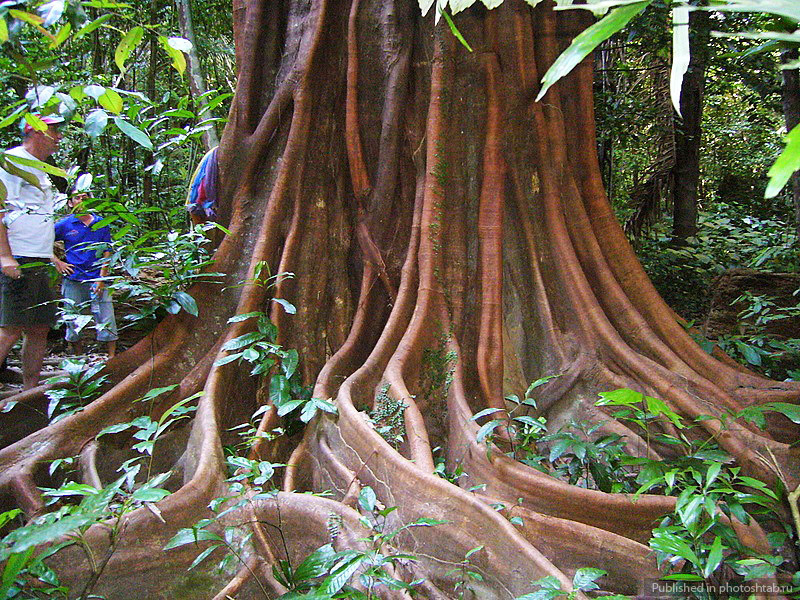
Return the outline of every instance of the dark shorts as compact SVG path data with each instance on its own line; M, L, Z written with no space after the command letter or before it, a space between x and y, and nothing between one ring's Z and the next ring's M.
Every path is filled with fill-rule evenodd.
M34 263L45 263L50 262L45 258L37 258L21 257L16 259L22 268L22 276L19 280L10 278L0 272L0 326L26 326L42 324L46 324L51 326L55 324L57 315L56 297L50 286L48 269L46 265L25 268L23 265Z

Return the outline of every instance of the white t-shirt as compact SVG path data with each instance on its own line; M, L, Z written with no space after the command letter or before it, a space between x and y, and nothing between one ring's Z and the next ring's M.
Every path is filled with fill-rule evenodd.
M39 181L40 189L23 179L0 168L0 179L7 189L6 210L2 223L7 227L9 245L14 256L49 258L53 255L54 232L53 214L54 210L54 195L52 182L46 173L34 167L12 163L16 167L34 174ZM38 160L20 145L5 152L8 154L34 160Z

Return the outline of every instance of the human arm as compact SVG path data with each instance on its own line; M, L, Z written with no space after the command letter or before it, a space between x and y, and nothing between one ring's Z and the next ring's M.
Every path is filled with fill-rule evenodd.
M14 279L18 279L21 275L19 264L13 256L10 247L7 230L2 220L6 212L0 212L0 266L4 274Z
M101 280L94 282L93 287L94 293L98 295L102 292L105 287L105 279L108 275L109 263L109 259L112 253L108 250L103 253L103 262L101 267L100 274Z
M51 256L51 261L60 275L67 275L72 274L74 270L73 265L59 259L54 255Z

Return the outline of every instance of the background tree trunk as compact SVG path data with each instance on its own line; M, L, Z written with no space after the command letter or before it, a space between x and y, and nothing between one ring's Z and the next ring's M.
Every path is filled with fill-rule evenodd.
M782 89L783 107L787 130L790 131L800 123L800 69L782 69ZM793 201L795 220L796 234L800 240L800 171L793 173L791 180L791 192ZM785 64L797 60L799 55L797 48L781 52L781 63Z
M698 190L700 174L700 150L702 134L703 95L705 84L705 74L708 61L709 44L711 28L708 11L692 11L689 18L690 36L690 64L684 77L680 100L681 116L676 119L675 140L675 155L673 199L673 226L672 235L675 240L685 240L697 232L698 201Z
M186 566L201 550L192 544L164 553L160 549L176 530L209 515L208 502L226 493L223 445L236 443L231 432L263 404L258 432L289 425L278 417L269 375L255 380L238 361L214 367L224 343L254 329L253 318L227 323L231 315L267 310L278 327L278 342L300 352L302 381L314 386L313 397L335 401L337 414L319 414L301 435L259 442L250 457L289 465L275 481L282 493L248 503L221 521L255 533L245 552L253 559L237 578L207 572L208 597L263 598L254 577L280 595L270 567L280 558L295 564L334 535L336 547L359 547L358 495L370 485L384 506L398 506L386 520L390 532L425 516L448 524L410 529L391 540L394 547L418 557L397 569L406 581L422 577L421 596L452 599L460 576L453 568L476 546L469 563L483 578L473 583L476 597L509 599L530 591L530 580L551 574L569 591L571 574L579 567L600 566L608 571L603 589L640 594L658 571L646 542L654 521L674 507L674 498L643 494L639 499L568 485L476 440L478 425L471 416L488 406L502 408L505 393L523 394L533 378L558 376L537 390L538 409L554 428L571 420L604 421L603 430L626 435L631 450L655 457L672 453L673 447L614 420L595 404L598 392L627 386L660 398L689 421L704 414L695 435L712 437L750 473L775 481L777 473L759 457L772 456L788 486L798 480L797 430L789 421L775 421L767 433L721 416L755 403L777 400L797 402L800 385L765 380L711 358L694 343L649 283L614 216L603 190L595 149L591 66L587 60L536 104L539 78L561 50L586 24L587 15L509 0L493 12L477 6L456 17L459 28L477 51L468 54L432 15L422 19L413 0L252 0L235 4L238 86L220 150L221 218L230 231L215 253L220 280L191 288L202 315L180 314L163 321L150 337L107 364L116 385L85 409L0 451L0 486L30 513L42 506L34 483L48 460L77 454L104 427L146 411L157 417L178 400L202 390L194 418L159 449L162 462L172 464L171 495L159 502L157 514L143 508L127 517L124 535L95 591L114 598L180 596ZM402 439L388 444L365 415L388 403L402 410ZM97 453L103 480L112 477L126 445L101 437ZM80 549L70 547L54 557L72 584L88 577ZM107 529L95 525L84 537L99 557L109 547ZM179 386L148 405L132 402L154 384ZM254 281L266 262L270 273L294 272L271 289ZM747 543L768 552L764 533L754 524L740 531ZM434 474L441 455L449 472L464 471L457 485ZM298 307L296 316L287 314L271 297L286 299ZM654 428L668 434L671 425L659 421ZM302 493L329 490L329 499Z
M192 49L187 53L188 79L191 93L195 100L196 110L199 112L208 106L206 80L203 68L197 49L197 43L193 26L191 0L175 0L178 17L178 21L181 35L192 43ZM219 141L215 124L203 133L203 141L206 151L219 145ZM213 114L206 114L205 118L213 117Z

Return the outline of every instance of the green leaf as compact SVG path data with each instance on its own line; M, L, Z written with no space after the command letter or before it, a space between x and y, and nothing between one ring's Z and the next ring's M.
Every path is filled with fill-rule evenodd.
M542 87L535 101L540 101L550 87L560 79L565 76L598 46L602 42L624 27L634 17L640 13L653 1L646 0L641 2L623 6L615 9L602 19L589 27L578 35L567 49L558 57L545 74L542 81Z
M684 540L673 534L657 531L654 537L650 539L649 543L650 547L658 551L687 560L692 563L695 567L699 568L702 563L688 544Z
M442 14L444 17L452 33L456 38L469 52L473 52L473 50L456 26L451 17L445 10L442 10ZM451 4L452 4L454 0L451 0ZM472 0L471 4L475 0Z
M291 303L283 299L279 298L273 298L273 301L279 304L283 307L287 314L296 314L297 310L295 306Z
M193 316L198 316L198 307L196 302L192 296L186 292L182 291L176 291L173 296L173 297L181 306L187 312Z
M85 25L79 30L78 30L73 38L77 39L94 31L101 26L113 18L114 14L112 13L107 13Z
M121 96L114 90L110 88L106 88L103 94L97 98L98 103L107 110L115 114L119 114L122 110L124 106Z
M764 408L769 410L773 410L782 414L795 423L800 424L800 405L778 402L773 402L765 405Z
M667 404L662 400L654 397L646 396L645 398L647 409L647 411L657 416L662 415L666 416L676 427L681 428L685 427L682 423L682 418L678 414L671 410Z
M270 399L275 407L279 407L283 404L291 400L289 383L286 377L282 375L274 375L270 381Z
M95 139L103 132L107 125L108 121L108 114L102 109L96 109L91 111L87 117L84 124L84 129L91 139Z
M49 45L49 47L51 50L56 48L66 41L70 34L72 30L72 25L69 23L65 23L59 30Z
M366 559L366 556L360 554L339 565L332 574L323 581L322 592L333 595L340 591L355 573L359 570Z
M8 154L3 155L9 162L25 166L29 166L49 174L66 178L69 177L65 170L54 166L42 161Z
M477 433L476 438L477 443L482 443L494 430L497 427L504 422L500 420L492 420L481 426Z
M672 8L673 18L673 52L670 85L670 93L672 102L677 114L681 116L680 101L683 78L689 66L690 58L689 29L689 7L685 5L679 5Z
M213 544L204 550L196 557L187 570L191 570L197 566L215 550L224 545L220 544Z
M358 501L359 505L364 512L371 513L375 507L377 499L375 492L370 486L364 486L359 493Z
M295 372L299 362L299 355L296 349L291 349L286 352L286 354L281 361L281 367L285 376L290 379Z
M170 492L166 490L158 488L139 488L132 495L132 499L142 502L158 502L170 494Z
M142 40L144 32L143 26L135 26L125 34L116 49L114 58L120 72L126 72L125 63L130 56L132 52Z
M786 146L768 172L770 179L765 192L765 198L772 198L776 196L785 185L793 173L800 168L800 125L793 128L786 136Z
M4 43L8 41L9 37L8 25L4 17L0 15L0 43Z
M168 541L162 550L168 550L188 544L203 541L213 541L224 542L223 538L212 532L204 529L186 528L182 528Z
M169 39L163 36L159 36L159 40L162 46L168 55L172 60L172 66L177 70L179 74L183 75L186 67L186 60L182 51L174 47L170 42L171 38Z
M148 150L153 150L153 145L148 135L127 121L117 116L114 121L118 128L126 135Z
M607 392L603 392L599 393L600 399L595 404L598 406L632 406L641 404L644 398L644 395L631 389L623 388Z
M587 591L599 589L599 586L594 582L597 580L606 575L608 573L602 569L592 568L579 568L576 572L573 578L573 587L578 590L583 591Z
M723 546L720 536L716 536L709 552L708 558L703 570L703 574L706 579L708 579L720 565L723 559Z
M326 574L330 564L336 559L336 553L331 544L326 544L313 552L295 569L293 576L293 580L297 582L307 582L317 577L320 577Z

